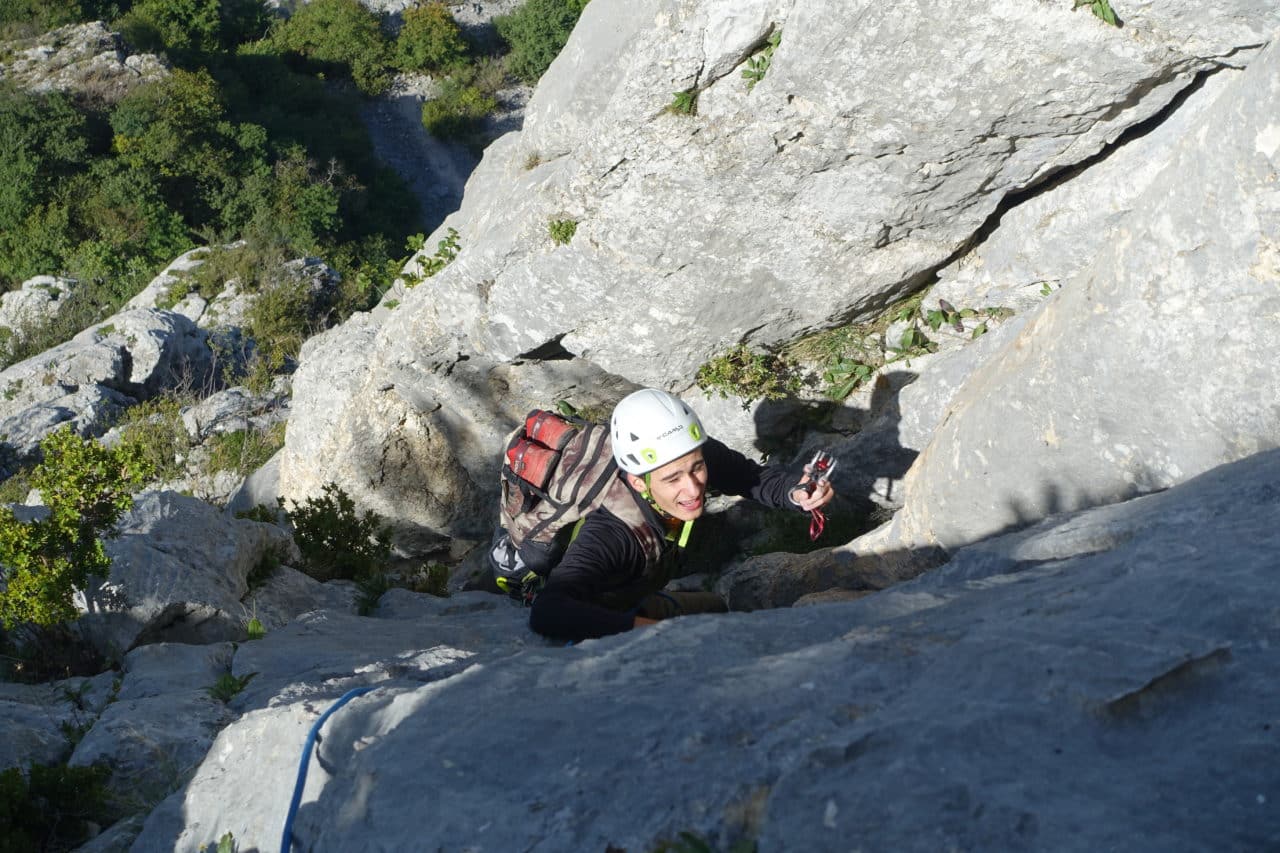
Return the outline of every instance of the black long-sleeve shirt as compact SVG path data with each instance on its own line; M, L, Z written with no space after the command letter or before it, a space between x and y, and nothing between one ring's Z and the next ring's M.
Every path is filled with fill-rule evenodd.
M577 535L535 599L529 619L534 631L548 636L576 640L622 632L631 628L635 617L630 610L645 596L660 589L668 579L666 573L654 572L635 533L617 516L603 506L588 515ZM707 490L745 497L770 507L798 509L788 495L796 487L801 474L783 466L761 466L715 439L709 439L702 447L707 473ZM646 504L647 521L662 535L666 532L660 516ZM676 558L676 543L664 539L663 563Z

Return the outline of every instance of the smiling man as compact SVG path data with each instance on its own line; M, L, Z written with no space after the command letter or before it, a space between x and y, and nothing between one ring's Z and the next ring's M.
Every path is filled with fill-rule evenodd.
M571 544L532 604L530 623L533 630L548 636L575 640L612 634L674 616L727 610L722 598L711 592L669 592L662 589L675 574L696 520L703 514L708 490L749 498L767 506L808 512L825 506L835 495L826 479L811 486L807 472L799 477L782 466L763 467L706 435L698 417L683 401L661 390L645 389L627 396L615 408L610 424L613 456L634 497L634 506L596 509L583 520Z

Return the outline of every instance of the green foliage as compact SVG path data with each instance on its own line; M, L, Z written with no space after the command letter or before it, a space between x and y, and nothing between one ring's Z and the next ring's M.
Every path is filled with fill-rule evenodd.
M391 555L390 532L378 515L370 511L357 513L354 502L340 486L330 483L323 486L321 497L312 497L286 511L302 556L303 571L319 580L369 578L381 571Z
M747 87L749 92L764 78L771 64L772 57L781 40L781 30L775 30L769 37L764 47L758 53L747 59L747 66L742 70L742 75L747 81Z
M132 506L132 491L151 473L140 449L127 443L110 450L91 440L81 439L67 427L48 436L41 444L44 460L32 471L32 487L39 489L49 512L47 519L26 523L19 522L8 507L0 507L0 564L6 568L6 587L0 594L0 620L7 629L24 620L44 626L74 618L77 613L72 603L73 592L84 587L91 575L106 577L111 563L101 540L114 534L115 521Z
M266 629L261 621L254 615L246 624L246 628L247 640L254 641L263 639L266 635Z
M449 597L449 592L447 586L450 572L447 566L438 562L430 562L423 566L420 574L414 581L412 587L415 592L428 594L440 597Z
M381 598L392 586L388 575L384 572L376 571L356 578L357 589L356 604L357 615L368 616L376 611Z
M279 520L278 514L278 510L263 504L258 504L249 509L236 512L235 517L239 519L244 519L256 521L262 523L276 524Z
M458 232L451 227L446 230L446 236L438 242L436 252L432 255L421 260L419 265L421 271L419 276L408 276L405 280L406 287L412 288L424 280L437 274L452 262L460 249L459 237ZM425 239L418 241L419 247Z
M1094 15L1108 24L1115 27L1120 27L1120 22L1110 5L1109 0L1075 0L1073 6L1073 10L1084 6L1088 6Z
M678 115L691 116L696 114L697 108L697 92L694 88L674 93L672 102L666 108L667 112Z
M494 23L499 35L511 48L506 60L507 68L512 74L531 85L535 84L564 46L588 0L528 0L512 13L495 18Z
M207 465L207 472L230 471L242 476L246 476L261 467L285 444L285 422L279 422L263 430L253 429L216 434L209 442L210 453Z
M269 548L262 553L258 561L248 574L246 578L246 583L250 592L262 587L279 568L281 564L281 556L274 548Z
M218 844L216 849L216 853L237 853L238 847L231 832L228 832L219 838Z
M448 69L460 64L466 59L467 45L460 29L444 3L434 0L423 5L410 7L403 12L403 25L394 44L394 59L397 66L405 71L438 71Z
M754 353L744 344L739 344L726 353L704 364L697 373L696 382L708 394L714 391L725 397L732 395L742 398L744 406L757 399L780 399L795 393L799 388L799 381L793 366L785 356L769 353Z
M106 822L109 817L106 783L111 771L104 766L75 767L32 763L25 774L17 766L0 772L0 825L6 828L0 836L0 853L28 853L32 851L67 851L76 848L88 839L92 823Z
M181 477L185 471L184 464L191 447L191 440L181 416L181 409L195 401L191 395L173 393L161 396L129 408L119 424L124 442L137 448L144 463L153 476L163 481Z
M223 673L206 691L211 697L220 702L227 703L242 691L257 673L254 672L238 677L230 673Z
M548 228L549 234L553 242L558 245L568 244L572 239L575 234L578 223L576 220L568 219L551 219L548 224Z
M445 140L457 141L474 149L482 144L481 130L484 119L497 109L497 101L492 92L481 86L470 70L456 72L443 80L435 97L425 102L422 109L422 121L424 126L433 136Z
M127 41L139 52L167 52L180 60L216 51L221 43L221 0L138 0L116 24Z
M362 93L371 96L381 94L390 83L391 47L382 29L379 17L356 0L314 0L297 8L291 17L275 29L268 39L271 49L293 54L305 59L309 66L323 73L334 73L350 76Z

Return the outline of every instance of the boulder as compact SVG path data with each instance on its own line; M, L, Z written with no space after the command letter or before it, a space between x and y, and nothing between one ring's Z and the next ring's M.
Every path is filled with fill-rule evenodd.
M310 339L304 346L293 382L294 402L280 466L279 492L293 503L319 494L327 481L339 484L364 509L376 512L394 526L400 548L419 553L440 545L443 535L486 538L495 524L499 443L533 409L567 399L588 415L607 418L613 404L635 387L579 359L503 363L476 356L459 360L456 352L443 351L430 357L413 355L421 335L410 312L391 312L390 326L406 351L387 363L375 358L379 321L371 314L362 314L338 328ZM348 404L356 398L364 402L357 408Z
M1153 179L1092 261L1066 282L956 393L942 422L907 476L905 503L888 534L871 547L898 551L932 543L949 549L1046 516L1163 489L1223 463L1280 444L1280 389L1270 357L1256 343L1280 314L1280 201L1272 188L1280 165L1280 141L1273 118L1280 109L1280 52L1272 46L1226 88L1181 139L1167 167ZM865 553L870 543L853 542L850 550Z
M229 830L244 848L273 846L287 810L295 763L310 726L349 685L377 683L380 689L352 700L326 722L294 826L297 843L313 850L414 849L429 825L432 845L445 849L649 850L685 831L722 850L745 838L763 849L892 849L1268 849L1280 843L1280 821L1274 811L1275 707L1280 664L1268 641L1280 600L1274 577L1280 451L1269 451L1214 470L1160 494L1045 520L1035 527L957 551L947 565L911 582L850 601L755 613L689 617L572 647L529 648L451 672L446 665L425 686L405 677L352 677L349 665L319 666L290 689L275 688L245 701L255 709L224 730L190 784L150 815L134 851L194 851ZM403 645L406 662L434 646L443 617L417 619L418 640ZM265 642L241 647L234 666L246 671L249 651L269 649ZM299 648L320 621L294 623Z
M4 434L3 453L11 465L2 473L10 475L15 464L35 459L41 439L66 423L82 435L99 435L129 405L181 383L203 384L212 362L205 334L182 315L161 311L138 309L122 311L46 352L9 366L0 373L0 434Z
M82 634L108 656L119 656L137 645L158 642L204 643L244 639L247 609L242 602L248 590L247 576L269 553L283 554L286 562L294 552L290 533L274 525L229 517L208 503L171 492L145 492L138 496L131 511L118 524L120 535L105 544L112 563L109 579L91 586L77 601L84 613L77 623Z
M7 339L20 340L31 330L53 321L69 303L69 298L77 287L76 280L52 276L37 276L23 282L19 289L0 294L0 328L10 330Z

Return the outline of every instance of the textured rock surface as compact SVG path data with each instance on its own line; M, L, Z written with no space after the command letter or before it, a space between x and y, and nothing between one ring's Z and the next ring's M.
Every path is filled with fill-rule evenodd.
M275 525L230 518L208 503L171 492L146 492L136 499L134 508L121 520L119 538L107 542L107 551L113 562L109 579L83 595L80 631L107 654L121 654L136 644L168 641L201 643L242 639L248 615L242 600L248 591L247 576L267 552L293 553L291 535Z
M293 384L295 401L280 466L280 493L293 502L319 493L326 480L336 482L361 504L395 524L402 547L424 549L440 542L440 535L488 536L496 517L494 498L497 487L495 451L501 437L515 427L531 409L567 398L584 411L605 413L633 387L580 360L500 364L477 357L455 362L456 354L421 360L412 354L420 333L412 327L412 317L398 308L391 318L410 322L397 336L406 351L390 363L372 361L378 326L374 315L365 314L306 343ZM353 398L362 401L359 407L347 405Z
M0 327L8 329L13 337L20 340L28 330L55 319L68 303L68 298L77 286L74 280L51 276L37 276L22 283L20 288L0 295Z
M431 284L405 293L394 312L379 311L306 353L294 403L308 428L291 432L281 464L281 493L301 498L332 479L368 506L423 534L474 532L475 506L491 506L492 447L514 420L468 411L461 431L439 413L479 408L455 403L462 387L471 398L484 396L490 368L524 354L572 353L631 382L687 389L699 364L737 342L772 343L833 322L870 316L943 265L983 229L1005 199L1091 158L1126 131L1164 108L1204 70L1245 64L1280 25L1280 10L1243 1L1210 11L1188 2L1140 5L1128 12L1124 29L1111 28L1087 12L1044 4L1004 4L984 15L962 2L900 7L887 19L865 3L712 2L708 0L595 1L534 95L523 131L494 142L469 182L461 210L444 224L459 230L462 252ZM765 79L748 92L742 65L779 26L784 34ZM693 87L700 93L696 117L666 113L672 93ZM547 230L553 218L579 221L569 245L554 245ZM460 453L427 440L447 430L466 436ZM898 492L900 469L884 474L881 492ZM530 387L520 403L553 398ZM935 405L919 431L926 434L941 411ZM444 235L442 228L426 241L428 255Z
M720 849L748 836L763 850L860 848L877 850L1014 849L1257 850L1280 845L1275 707L1280 661L1272 651L1280 589L1274 582L1280 450L1221 468L1160 495L1066 516L958 552L947 566L911 583L854 601L761 613L679 619L624 636L490 660L424 686L402 677L344 707L327 723L295 828L304 847L347 851L416 848L429 825L431 845L445 849L652 849L657 840L692 830ZM249 714L224 731L190 785L154 812L134 850L192 851L227 830L245 847L275 845L298 751L312 721L340 690L361 680L348 676L326 689L325 701L287 701ZM421 640L405 649L431 648L441 617L420 619ZM242 647L235 668L248 667L247 649L267 649L266 642ZM494 820L495 801L520 819Z
M72 340L0 371L0 462L8 476L16 464L32 459L45 435L67 423L82 435L100 435L123 408L181 382L202 383L212 363L206 335L183 316L170 312L129 308L76 335Z
M36 38L11 44L12 57L0 65L0 79L11 81L20 87L40 91L54 90L68 92L112 104L140 84L160 79L168 73L167 63L161 58L148 54L130 54L119 35L110 31L101 21L63 27Z
M1280 50L1270 48L1221 96L1183 138L1168 167L1155 178L1094 260L1052 297L1013 340L966 381L932 440L908 475L906 506L895 518L888 548L908 548L929 542L951 547L1057 512L1100 504L1167 487L1224 462L1280 444L1280 389L1271 355L1257 345L1258 335L1280 317L1280 200L1274 189L1280 169Z
M212 697L207 690L230 668L233 646L229 643L206 645L159 644L138 648L125 657L120 690L115 702L106 707L76 747L68 763L81 766L102 762L111 769L108 788L121 800L126 811L146 810L183 783L203 759L218 731L235 717L224 703Z

